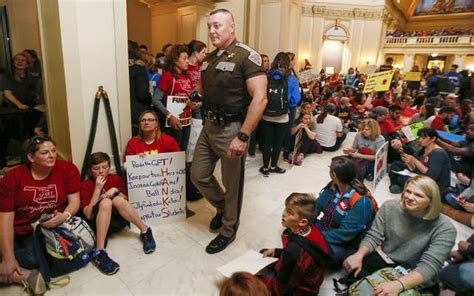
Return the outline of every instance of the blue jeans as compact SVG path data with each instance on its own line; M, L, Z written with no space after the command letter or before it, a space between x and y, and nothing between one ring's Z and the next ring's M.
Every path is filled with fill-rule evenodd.
M449 204L452 208L463 211L465 211L463 207L458 204L455 198L455 197L459 195L454 193L449 193L444 196L445 202ZM470 197L465 199L469 202L474 202L474 196L472 196Z
M27 235L15 236L14 241L14 254L16 259L21 267L28 269L33 269L38 268L39 264L34 252L34 241L32 233L31 235Z
M439 280L450 289L455 291L457 295L473 295L474 291L474 282L473 278L474 270L474 259L472 259L456 264L451 264L445 267L439 274Z

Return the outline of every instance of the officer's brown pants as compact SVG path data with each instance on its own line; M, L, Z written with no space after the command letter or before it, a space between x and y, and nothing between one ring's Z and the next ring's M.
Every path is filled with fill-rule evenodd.
M223 213L222 226L220 230L220 234L229 237L234 235L239 225L239 218L242 204L244 177L245 156L234 158L229 158L227 154L228 149L231 142L237 135L241 126L241 122L234 122L226 126L221 126L206 121L196 145L194 153L191 175L191 179L193 183L212 205L216 208L218 213ZM216 164L219 159L221 159L221 166L222 182L225 188L224 190L213 175Z

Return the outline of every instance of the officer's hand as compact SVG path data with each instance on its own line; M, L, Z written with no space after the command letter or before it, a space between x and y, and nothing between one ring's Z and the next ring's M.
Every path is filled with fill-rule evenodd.
M239 157L240 157L246 153L247 143L242 141L236 137L232 140L232 141L227 152L228 156L232 158Z
M169 124L172 128L176 130L181 129L181 123L179 119L174 116L171 116L168 121Z

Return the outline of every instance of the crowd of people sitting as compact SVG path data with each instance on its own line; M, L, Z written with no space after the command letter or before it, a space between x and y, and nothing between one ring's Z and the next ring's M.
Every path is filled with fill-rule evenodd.
M264 287L273 295L317 295L326 270L343 267L348 273L347 281L355 281L384 268L403 266L406 271L396 279L386 281L375 288L375 295L396 294L414 289L435 291L438 282L462 295L472 295L474 287L472 278L473 266L473 238L460 242L457 251L451 252L456 240L456 230L450 220L441 214L447 206L453 218L473 228L474 200L473 188L474 122L470 84L454 70L444 74L449 79L451 93L443 93L437 69L430 69L418 84L405 82L402 75L394 78L388 91L364 93L367 76L350 68L347 73L326 75L323 71L312 83L299 84L294 53L279 52L270 64L268 56L262 55L263 65L268 74L268 103L260 124L252 137L248 156L254 157L257 142L262 152L262 166L259 170L264 177L287 172L278 165L282 151L284 160L300 166L307 154L332 152L341 155L333 157L329 169L329 181L317 198L305 193L292 193L285 201L282 223L285 230L282 236L283 248L262 249L263 256L278 257L276 264L258 273L259 282L242 274L232 277L223 287L223 294L246 282L257 291ZM139 230L144 252L150 254L157 248L151 228L144 224L127 200L127 190L121 177L110 173L110 157L102 152L93 153L87 163L89 175L82 183L77 167L70 162L57 160L55 143L50 137L38 135L27 140L24 151L25 163L7 172L0 182L0 240L1 246L0 283L24 283L34 295L44 293L46 287L40 272L42 261L34 247L35 233L30 223L39 219L42 227L53 229L74 215L83 216L95 231L97 240L90 257L93 264L104 274L112 275L119 271L119 264L110 258L105 250L109 234L121 230L132 222ZM171 45L163 47L163 55L153 57L145 47L129 41L129 59L132 136L125 149L125 156L185 151L189 143L190 123L167 109L167 98L173 96L190 96L200 79L200 69L206 50L205 43L195 40L187 45ZM388 161L391 193L400 194L400 199L387 201L381 206L363 182L374 180L375 154L385 142L389 142ZM4 88L7 101L20 109L34 106L36 96L9 98L9 88ZM183 114L185 118L201 118L201 103L188 100ZM22 54L14 59L17 70L12 82L25 79L26 57ZM407 125L421 122L423 126L415 132L415 141L405 133ZM340 148L349 132L356 132L352 145L344 149ZM393 68L388 58L381 71ZM44 213L53 214L47 219L41 218ZM450 171L454 172L455 182L451 181ZM446 259L451 263L443 269Z
M438 29L417 31L407 32L396 30L392 32L388 32L385 37L420 37L443 36L460 36L465 35L469 36L474 34L474 30L472 28L462 29L457 29L450 27L452 28L448 28Z

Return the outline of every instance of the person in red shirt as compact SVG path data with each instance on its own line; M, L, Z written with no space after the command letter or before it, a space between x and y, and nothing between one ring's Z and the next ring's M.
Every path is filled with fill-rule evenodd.
M445 106L446 107L442 107L438 113L432 121L430 127L437 130L441 131L445 131L448 132L448 131L445 127L445 125L448 125L451 121L455 115L455 109L451 107Z
M128 201L127 194L127 190L120 176L114 174L110 174L110 158L106 153L100 152L96 152L91 155L88 162L89 170L89 177L82 183L81 190L81 207L85 216L92 227L96 232L96 247L92 253L92 263L103 273L109 275L115 274L119 270L120 266L110 258L105 250L107 235L122 230L130 222L137 226L140 230L140 237L143 242L143 249L146 254L152 253L156 247L151 228L143 223L135 210Z
M170 152L176 152L180 151L180 148L172 137L160 131L160 126L157 114L153 111L149 110L142 113L139 118L139 133L137 137L132 137L128 142L125 151L125 156L143 154L154 154Z
M36 294L43 294L46 290L46 286L40 272L35 269L39 267L33 248L33 229L31 224L37 221L44 214L53 214L52 218L39 224L46 228L53 228L64 222L78 211L80 206L80 197L79 193L81 184L79 172L75 165L69 162L56 159L56 147L54 142L49 136L39 136L29 139L25 144L26 163L15 168L7 173L0 181L0 244L1 248L0 283L21 283L25 281L32 286L30 292Z
M391 137L392 135L393 137L395 132L397 134L396 129L393 124L388 118L388 113L389 113L387 108L380 106L378 106L373 109L374 116L379 125L381 131L381 135L385 137L386 139Z
M193 91L195 87L193 81L187 72L189 65L187 46L178 44L173 46L170 53L165 60L164 72L159 81L157 90L155 92L152 99L152 105L157 108L160 113L166 118L166 122L171 126L167 129L167 133L171 135L176 140L183 151L186 150L189 140L192 111L201 107L200 103L193 102L187 98ZM186 106L181 114L177 117L168 110L168 98L172 96L177 96L186 98Z

